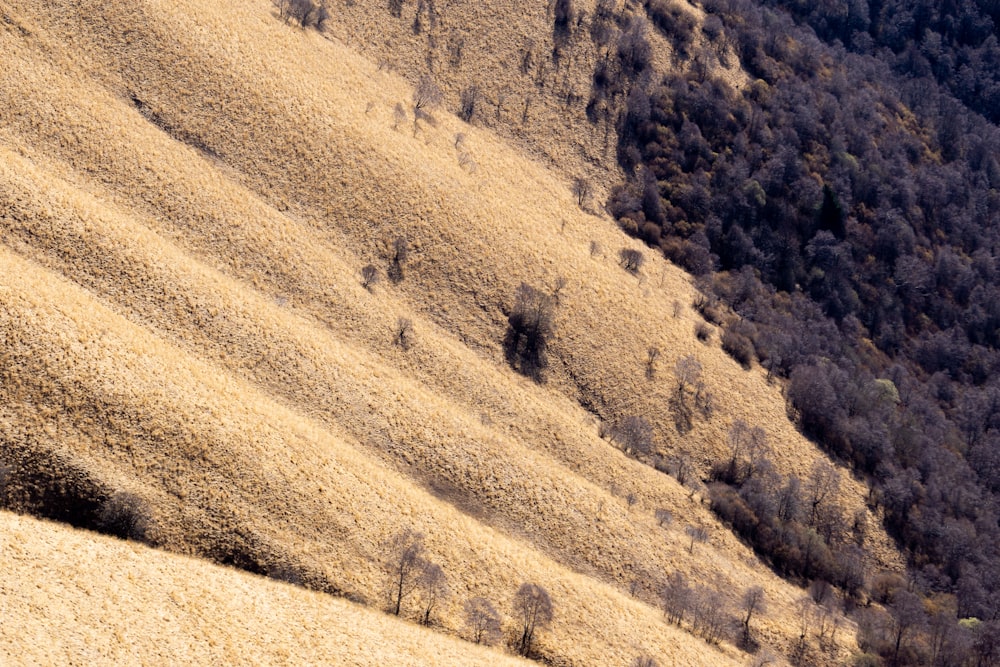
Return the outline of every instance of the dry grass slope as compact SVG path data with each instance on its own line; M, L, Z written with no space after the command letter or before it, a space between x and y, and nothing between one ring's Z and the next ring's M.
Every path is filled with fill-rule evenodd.
M0 599L5 622L0 625L0 652L5 665L138 664L255 664L426 665L430 664L501 665L529 664L484 647L476 646L390 617L349 602L190 559L0 512Z
M741 662L735 647L712 647L662 622L648 591L633 599L626 591L636 578L649 585L675 569L736 595L749 584L765 585L773 609L761 626L764 640L784 649L796 634L793 603L803 592L774 576L675 481L626 457L601 438L587 404L605 420L645 413L663 453L689 451L703 466L721 453L729 423L737 417L767 427L781 471L803 474L819 455L788 423L779 389L693 338L691 310L672 318L673 303L694 298L687 275L653 257L637 278L615 266L618 247L635 247L607 219L581 214L563 180L487 132L439 112L436 125L393 129L393 106L410 100L408 84L337 42L280 24L265 0L226 6L199 0L146 2L0 4L0 47L9 66L0 71L0 86L12 92L0 106L0 348L0 440L11 456L41 450L84 471L106 488L134 491L151 503L156 541L171 550L225 560L236 547L262 571L293 566L310 585L381 605L380 544L405 526L423 530L455 593L440 615L444 630L458 632L463 599L484 594L506 611L517 585L528 579L548 588L557 604L556 621L539 643L544 656L560 664L621 664L646 651L673 665ZM551 290L564 277L548 382L542 387L512 373L503 362L504 309L521 280ZM685 354L697 354L719 410L682 437L673 428L668 406L672 363ZM361 287L359 269L370 262L384 270L396 235L408 237L413 249L404 282ZM652 515L661 506L688 523L710 526L711 540L691 557L680 527L664 532ZM393 344L397 318L413 320L416 343L408 352ZM656 381L643 375L646 340L664 350ZM478 167L459 163L454 140L461 131ZM842 502L860 509L864 488L850 481ZM896 563L884 534L871 537L887 565Z

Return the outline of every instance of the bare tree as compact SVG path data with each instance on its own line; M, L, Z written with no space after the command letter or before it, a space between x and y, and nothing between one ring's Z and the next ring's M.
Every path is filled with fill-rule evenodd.
M464 606L465 624L469 630L475 643L483 643L490 645L494 643L499 639L501 631L499 614L491 603L483 597L476 597L466 601Z
M422 610L420 622L424 625L430 625L433 610L440 601L448 597L450 592L447 583L447 579L443 570L439 565L432 563L427 563L419 577L419 586Z
M919 596L905 589L897 592L892 603L888 609L890 616L890 636L893 647L893 664L898 664L899 654L905 638L910 634L915 634L926 624L926 615Z
M427 566L427 562L424 556L424 534L407 529L396 534L386 545L384 565L388 578L387 593L390 613L399 616L404 600L417 589L420 584L422 574Z
M367 289L369 289L378 282L378 270L374 265L368 264L361 269L362 286Z
M693 355L686 355L678 360L675 365L674 374L676 382L674 391L671 396L671 405L677 429L682 432L690 430L692 423L693 410L688 400L688 393L702 393L697 391L701 378L702 366Z
M393 241L391 247L391 256L387 273L388 276L392 282L397 283L402 281L404 277L404 265L409 257L409 243L405 236L397 236Z
M412 321L404 317L398 317L395 333L395 344L399 345L404 351L408 350L412 347L414 339Z
M743 642L746 647L752 645L752 639L750 625L753 615L758 614L765 613L766 609L764 591L762 587L758 586L754 586L747 589L744 593L742 600L742 612Z
M660 355L660 351L658 347L654 346L650 346L647 350L646 367L645 375L648 380L653 380L655 377L655 364Z
M689 608L691 591L683 574L675 572L668 576L661 594L661 602L667 621L676 625L681 625Z
M516 293L513 307L508 318L508 329L504 342L505 355L507 360L515 370L538 381L543 381L543 373L548 364L547 355L548 342L554 330L554 298L537 289L522 282Z
M641 454L650 454L653 450L653 443L652 438L653 432L652 427L647 419L641 416L629 416L624 419L612 429L612 437L622 448L626 453Z
M520 636L517 643L517 651L523 656L529 656L536 631L547 626L553 619L553 609L550 597L545 589L535 584L526 582L521 585L514 597L513 604L514 615L517 620L520 631Z
M708 534L705 528L698 526L689 525L684 529L690 540L689 549L689 553L693 553L695 543L704 543L708 538Z
M478 85L474 83L461 90L460 94L460 104L459 115L462 120L466 122L470 122L475 114L480 96L480 90Z
M572 189L572 193L576 199L579 207L585 210L593 193L593 185L589 179L581 177L574 178Z
M656 509L654 514L659 526L663 527L668 526L673 522L673 515L669 510L662 508Z
M827 461L820 459L815 462L811 470L810 475L806 482L805 488L809 511L809 525L815 526L821 511L823 503L833 501L839 493L840 485L840 476L838 471Z
M398 130L400 123L405 122L407 118L407 114L402 104L397 102L393 110L393 129Z
M623 268L631 273L637 274L644 263L644 254L638 250L630 248L622 248L619 252L619 261Z
M692 601L693 623L695 630L709 643L717 643L722 637L723 632L731 620L729 611L726 606L726 599L717 589L706 587L698 587L692 594Z
M636 657L630 664L630 667L659 667L658 663L653 657L646 655Z
M443 100L443 94L439 86L427 75L421 77L413 93L413 104L415 110L431 110L439 106Z

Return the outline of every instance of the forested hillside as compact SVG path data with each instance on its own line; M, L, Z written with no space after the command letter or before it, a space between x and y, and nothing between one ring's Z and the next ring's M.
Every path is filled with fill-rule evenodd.
M756 356L771 373L788 378L788 404L803 431L869 481L871 502L885 508L887 524L907 554L914 588L924 594L957 593L957 617L1000 618L1000 535L997 522L1000 487L1000 367L1000 288L997 284L1000 231L1000 132L996 126L997 31L994 5L910 3L797 3L708 0L703 30L712 43L694 54L684 70L635 76L619 126L619 159L629 178L613 195L608 205L626 230L641 237L702 278L704 313L711 315L720 297L738 316L725 323L724 346L739 359ZM752 80L736 89L714 75L706 64L725 57L731 48ZM746 500L753 500L752 484L729 478Z

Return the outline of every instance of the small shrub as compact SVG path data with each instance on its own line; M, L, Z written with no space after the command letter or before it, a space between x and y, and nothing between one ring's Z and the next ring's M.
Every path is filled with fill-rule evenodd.
M702 320L701 322L696 323L694 331L697 339L705 344L710 341L712 334L712 327Z
M672 523L673 519L672 513L668 510L660 508L655 511L655 517L657 521L659 526L664 527L668 526Z
M98 528L103 532L123 539L144 542L150 542L149 536L152 520L148 506L142 498L130 492L120 491L112 495L102 504L98 519Z

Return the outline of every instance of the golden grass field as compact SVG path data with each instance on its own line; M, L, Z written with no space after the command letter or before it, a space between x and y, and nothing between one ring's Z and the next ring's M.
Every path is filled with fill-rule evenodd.
M610 423L633 413L649 417L662 453L688 452L704 470L724 451L726 431L737 417L766 428L779 470L804 476L820 454L788 421L779 385L769 385L760 369L745 372L717 346L696 341L691 278L650 251L638 278L617 266L619 248L636 247L607 216L583 213L570 193L569 171L550 168L568 149L570 166L599 141L582 135L583 147L544 146L542 131L512 139L437 110L436 125L413 121L410 84L338 33L386 8L354 4L331 38L282 24L267 0L220 4L204 1L0 2L0 240L0 443L10 457L34 451L150 503L157 544L185 558L7 514L0 517L0 653L15 663L158 663L166 650L180 662L472 664L505 658L460 641L463 601L483 594L509 617L511 598L522 581L538 582L552 593L557 618L539 637L538 650L555 665L624 665L643 652L671 665L744 664L751 660L729 643L713 646L665 622L655 603L655 582L674 570L721 589L735 601L748 585L765 586L770 612L757 623L764 643L780 653L797 635L795 603L805 592L777 577L711 515L701 497L599 438L597 412ZM196 561L237 544L265 566L292 565L310 586L383 606L382 544L405 527L425 532L430 556L445 569L452 593L433 632L338 600ZM539 385L509 370L501 348L508 308L521 281L552 291L563 278L547 383ZM696 354L718 409L681 437L667 409L676 359ZM384 274L391 240L402 234L413 248L403 282L361 287L360 268L371 262ZM519 31L544 39L544 17L533 17L494 41L517 50ZM870 546L884 568L901 566L886 536L873 528ZM863 507L864 486L844 474L842 502L852 511ZM405 351L393 343L398 317L412 319L416 345ZM828 659L833 665L849 658L854 634L847 629ZM706 526L711 538L688 553L687 524ZM649 343L663 350L653 381L643 373ZM657 526L656 508L673 512L673 527ZM470 44L465 67L488 68L490 58L477 62ZM392 117L397 102L409 110L402 125Z

